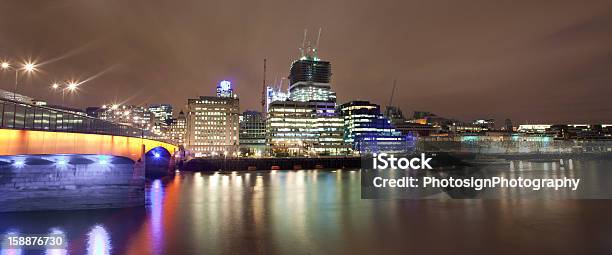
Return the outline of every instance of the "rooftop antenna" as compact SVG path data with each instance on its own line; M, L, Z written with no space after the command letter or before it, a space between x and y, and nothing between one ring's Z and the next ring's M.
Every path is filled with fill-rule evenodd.
M388 106L392 106L394 94L396 89L396 81L398 80L394 79L393 81L393 85L391 94L390 99L388 105Z
M265 58L264 57L263 74L262 93L261 96L261 110L262 114L265 114L265 109L266 97L265 99L266 91L266 65L267 59Z

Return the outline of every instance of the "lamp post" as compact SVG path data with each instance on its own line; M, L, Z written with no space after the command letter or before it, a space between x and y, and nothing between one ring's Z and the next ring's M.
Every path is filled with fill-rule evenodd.
M15 67L12 66L9 62L5 61L0 63L0 67L2 70L6 70L13 69L15 72L15 87L13 91L13 100L17 101L16 100L16 93L18 86L19 71L23 71L28 74L37 71L36 67L38 66L35 63L31 62L26 62L21 65L21 68Z
M66 91L70 92L68 93L73 93L77 90L80 83L75 81L68 81L63 89L59 83L53 83L51 86L52 89L55 90L61 89L62 97L62 105L64 105L65 95Z

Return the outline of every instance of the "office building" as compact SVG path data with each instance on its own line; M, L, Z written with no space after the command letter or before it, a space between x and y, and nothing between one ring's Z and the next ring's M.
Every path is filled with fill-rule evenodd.
M404 136L392 126L390 121L381 113L379 105L373 104L367 101L351 101L340 106L341 115L343 116L345 129L344 134L344 141L349 144L352 144L354 151L362 153L371 152L407 152L409 148L409 144L405 136Z
M177 117L177 118L172 119L169 128L168 135L167 135L169 139L173 144L181 146L185 146L186 144L187 128L187 120L185 115L183 111L180 111Z
M271 149L271 155L286 156L345 155L350 152L350 146L345 144L343 139L344 131L344 126L342 117L336 114L335 103L329 102L306 102L284 101L279 101L271 103L266 124L267 136L267 142Z
M204 96L194 99L188 99L187 130L187 149L193 152L197 156L237 156L239 143L239 100L236 94L234 94L231 83L223 80L217 87L217 96Z
M301 52L302 54L301 58L292 63L289 76L290 84L289 90L291 101L305 102L312 101L336 102L336 94L331 89L330 81L331 77L331 66L330 62L319 59L317 55L317 49L309 45L306 49L302 45Z
M258 157L264 155L266 150L266 131L265 120L261 112L253 111L246 111L241 114L240 119L239 137L240 153L243 156L254 156Z
M285 101L289 100L289 92L281 91L281 89L279 88L275 88L271 86L267 86L266 91L266 107L265 109L267 113L269 111L270 103L277 101Z
M343 138L344 132L343 118L336 111L336 94L331 89L330 81L331 75L331 63L318 58L316 48L302 45L300 58L292 63L289 76L290 83L288 100L281 100L269 102L266 125L267 142L271 155L302 156L343 155L350 153L350 146L345 143Z
M168 124L170 123L173 116L173 109L172 105L168 104L153 104L155 105L150 105L148 108L151 113L153 116L155 122L165 123Z
M153 115L148 108L140 106L132 105L116 105L104 105L101 110L98 110L98 117L101 119L110 121L138 128L152 131L154 122Z

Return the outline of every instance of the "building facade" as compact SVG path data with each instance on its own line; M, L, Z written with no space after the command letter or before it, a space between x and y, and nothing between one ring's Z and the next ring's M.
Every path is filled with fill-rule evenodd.
M134 105L103 105L101 111L98 111L98 117L101 119L146 130L154 131L154 119L152 114L147 107L138 106Z
M240 156L254 156L259 157L265 155L266 149L266 132L265 119L261 112L253 111L246 111L241 114L240 119L239 138Z
M266 124L267 136L267 142L270 147L272 155L291 156L322 155L345 155L349 153L350 147L343 142L344 127L342 118L336 114L335 103L327 102L308 102L279 101L271 103Z
M234 94L230 84L222 82L217 89L217 96L204 96L194 99L188 99L188 113L186 117L187 123L187 139L186 148L194 153L196 157L205 156L237 156L239 143L239 100L236 94ZM219 90L222 85L223 87Z
M407 138L394 128L391 123L380 111L380 106L366 101L351 101L340 106L341 115L343 116L345 129L344 134L344 141L348 144L352 144L354 151L359 153L398 152L407 152L409 148L409 144Z
M187 120L185 115L183 111L180 111L180 112L177 117L178 118L172 119L171 123L169 127L168 135L169 139L173 144L185 147L186 146L187 128Z

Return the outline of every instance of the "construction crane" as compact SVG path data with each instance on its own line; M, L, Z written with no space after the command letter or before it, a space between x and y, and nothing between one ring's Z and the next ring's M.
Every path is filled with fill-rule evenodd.
M395 79L394 78L393 83L392 91L391 93L388 105L386 106L392 106L394 94L396 89L396 84L397 80Z
M261 97L261 113L265 115L266 94L266 64L267 60L268 59L264 58L263 73L263 79Z

